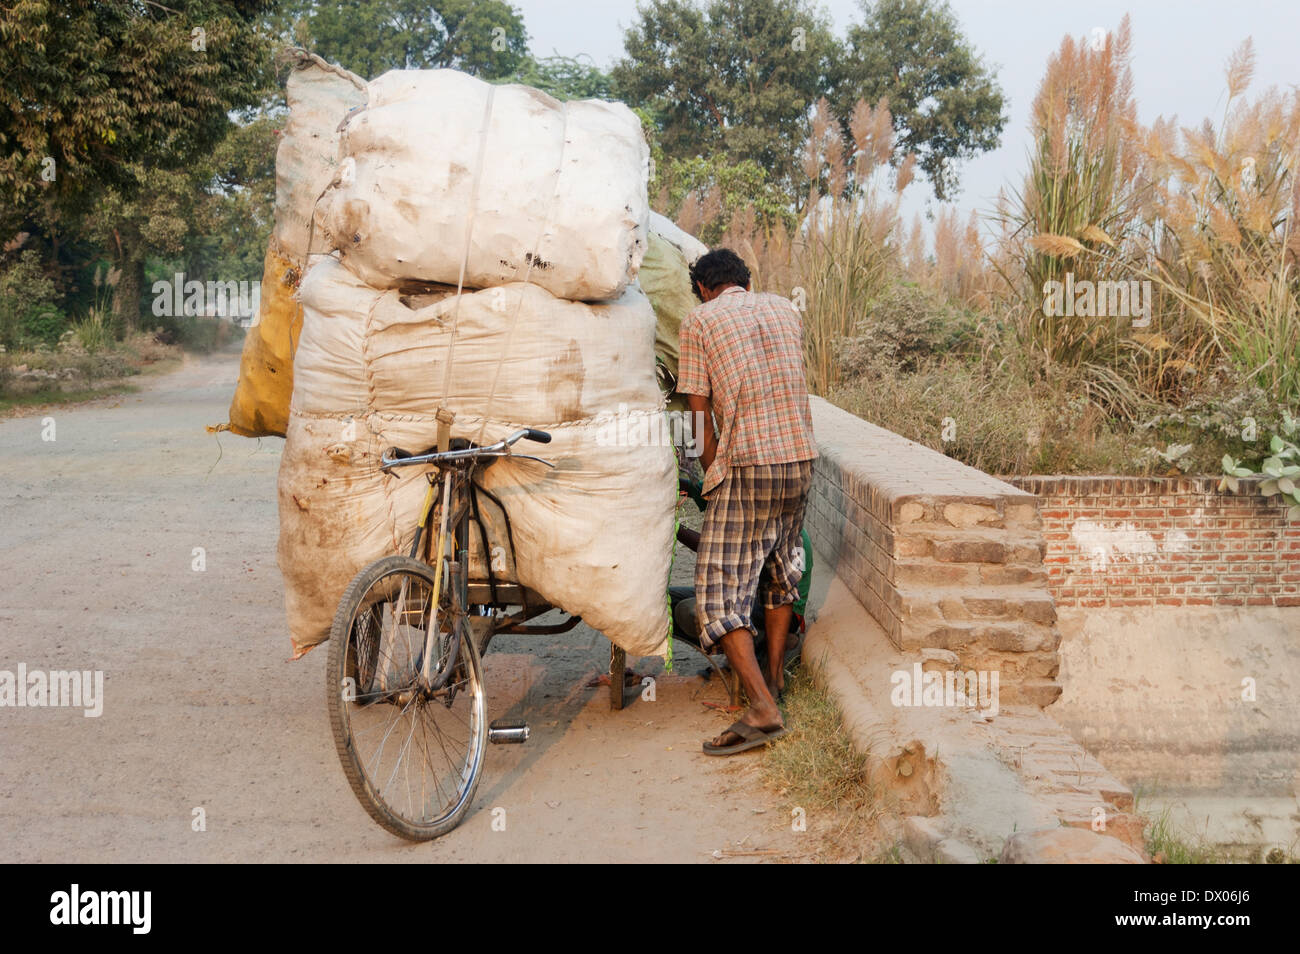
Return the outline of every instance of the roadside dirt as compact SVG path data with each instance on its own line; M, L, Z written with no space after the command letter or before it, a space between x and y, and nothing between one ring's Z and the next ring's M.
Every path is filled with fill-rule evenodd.
M500 637L486 659L491 718L515 714L529 719L534 737L524 746L491 746L473 811L459 829L431 844L409 845L377 828L357 804L338 765L325 710L322 649L290 663L276 555L275 481L282 441L205 434L204 426L224 420L239 366L237 353L197 359L125 396L0 420L0 670L103 670L105 699L98 719L68 708L0 708L0 830L9 860L19 862L344 861L621 861L816 860L836 820L808 813L806 832L791 831L792 807L758 781L759 753L718 760L701 755L700 742L730 721L701 703L725 699L721 689L698 678L703 659L679 647L676 674L664 674L658 660L631 660L639 672L658 675L655 701L634 700L621 712L610 711L607 688L587 685L608 663L608 642L586 627L556 637ZM494 808L505 808L506 830L492 830ZM206 568L194 569L200 547Z

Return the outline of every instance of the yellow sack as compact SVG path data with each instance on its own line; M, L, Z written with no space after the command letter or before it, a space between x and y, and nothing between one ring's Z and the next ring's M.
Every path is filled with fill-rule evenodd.
M297 266L282 254L276 242L272 239L266 254L262 284L263 291L257 323L250 328L243 347L238 385L230 406L229 424L217 427L245 437L286 436L293 383L293 361L302 327L303 317L302 307L295 298L299 276Z

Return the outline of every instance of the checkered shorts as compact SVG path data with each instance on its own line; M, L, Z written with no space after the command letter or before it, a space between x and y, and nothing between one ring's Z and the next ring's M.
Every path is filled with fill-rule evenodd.
M806 501L812 481L812 460L786 463L732 466L718 488L709 494L700 537L695 581L697 618L702 646L710 647L729 632L745 628L756 634L750 617L762 571L768 569L763 608L769 610L795 602L803 570L801 533Z

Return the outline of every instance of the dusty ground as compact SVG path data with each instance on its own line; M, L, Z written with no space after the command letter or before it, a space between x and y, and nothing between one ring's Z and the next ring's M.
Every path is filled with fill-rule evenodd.
M501 637L486 658L491 718L524 713L534 732L525 746L491 746L473 811L459 829L435 843L411 846L373 825L348 788L335 754L323 698L324 649L289 663L276 554L275 482L282 441L206 435L203 426L224 420L237 372L237 354L192 360L131 396L0 420L0 670L103 670L104 714L87 719L79 709L0 708L0 833L8 860L22 862L257 861L712 861L722 858L814 860L835 821L809 812L806 832L791 831L791 806L756 782L760 754L713 760L700 754L700 742L728 721L700 703L723 695L695 676L703 662L681 649L677 676L661 677L654 703L637 699L621 712L610 711L607 690L586 685L608 662L608 642L585 627L555 638ZM506 831L491 830L492 808L506 809ZM196 809L202 809L206 831L195 831ZM637 661L642 672L660 671L654 661ZM192 568L201 546L207 568ZM41 439L52 420L55 440Z

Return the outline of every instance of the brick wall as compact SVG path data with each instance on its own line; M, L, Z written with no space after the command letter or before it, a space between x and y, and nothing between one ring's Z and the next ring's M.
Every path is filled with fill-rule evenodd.
M805 524L817 549L900 650L943 649L955 652L963 669L998 670L1005 701L1048 704L1059 695L1056 614L1043 561L1045 546L1033 495L854 416L818 399L813 400L814 427L820 450Z
M1217 491L1217 478L1013 477L1009 482L1039 497L1051 590L1059 607L1189 606L1300 606L1300 520L1288 523L1280 497L1262 498L1256 490L1258 480L1242 480L1237 495Z

